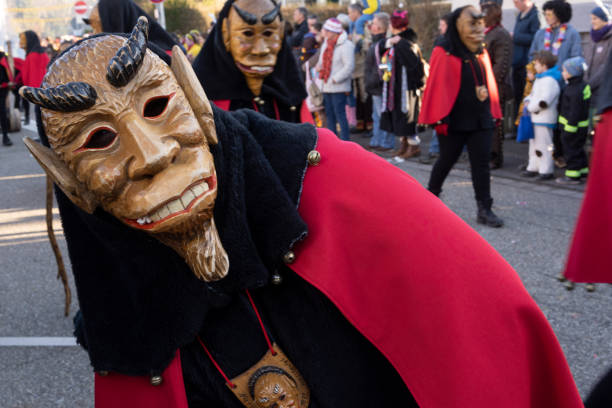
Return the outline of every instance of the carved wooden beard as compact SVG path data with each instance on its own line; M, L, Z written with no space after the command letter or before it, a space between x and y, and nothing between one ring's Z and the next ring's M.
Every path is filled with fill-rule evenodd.
M216 143L214 121L209 103L189 64L180 50L174 50L172 70L158 57L146 49L141 63L135 63L136 71L120 73L117 77L124 82L113 86L105 73L109 62L126 40L120 37L108 35L87 40L69 50L50 67L42 87L59 89L74 77L74 67L79 67L79 79L92 87L95 103L90 108L69 112L49 109L49 100L60 91L46 94L37 102L33 96L28 99L43 106L41 118L54 152L44 152L32 143L27 143L36 158L73 202L91 213L98 205L130 227L148 232L181 255L197 277L206 281L218 280L226 276L229 264L213 220L213 211L217 190L217 183L214 162L207 143Z
M276 5L271 0L236 0L222 26L222 33L225 46L232 56L236 65L245 77L248 87L255 96L260 95L264 79L274 71L278 54L282 46L283 34L280 12Z

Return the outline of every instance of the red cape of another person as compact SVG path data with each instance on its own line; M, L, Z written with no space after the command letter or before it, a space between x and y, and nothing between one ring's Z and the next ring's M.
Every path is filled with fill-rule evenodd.
M23 83L23 85L31 87L40 87L45 74L47 66L49 62L49 58L46 53L42 52L42 53L32 51L28 54L22 67L21 76Z
M460 90L461 69L462 63L460 58L449 53L438 45L433 51L430 61L430 71L423 97L418 122L422 124L435 124L441 121L450 114ZM494 119L501 119L502 115L499 103L499 95L489 56L486 49L477 57L484 68L487 81L487 86L491 108L491 113Z
M603 115L596 129L589 176L584 198L577 223L568 258L564 275L568 279L575 282L602 283L612 283L612 260L609 253L612 248L612 188L610 188L610 182L612 175L612 109L608 109Z
M308 226L309 236L295 246L296 260L290 268L329 298L355 328L380 350L399 373L420 407L519 408L575 408L583 406L562 350L548 322L508 263L476 232L406 173L353 143L342 142L328 130L319 130L317 149L322 157L319 165L308 167L298 210ZM178 351L177 356L163 374L164 384L154 388L144 377L128 377L112 373L103 377L96 374L96 408L146 407L151 408L187 407Z

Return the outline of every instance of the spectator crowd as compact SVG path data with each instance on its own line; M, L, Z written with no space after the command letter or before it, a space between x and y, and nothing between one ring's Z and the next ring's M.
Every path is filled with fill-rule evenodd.
M507 134L529 144L529 153L520 175L545 180L553 178L554 167L565 168L564 176L555 180L563 184L580 184L588 174L588 162L585 147L588 142L598 95L604 75L604 68L612 42L612 36L609 11L599 5L591 11L592 30L583 48L579 32L571 25L572 5L564 0L548 0L540 10L529 0L514 0L517 11L513 32L508 32L502 25L502 1L480 0L480 10L485 32L484 42L492 67L504 119L497 121L490 143L489 165L492 170L504 165L503 144ZM378 152L390 152L397 162L422 155L420 134L424 129L418 122L421 99L428 76L429 64L423 57L419 44L419 34L411 28L409 13L404 10L396 10L390 15L358 2L348 6L348 12L322 22L305 8L297 8L293 15L294 26L289 42L303 68L308 97L308 106L318 126L325 126L349 141L351 133L370 132L369 149ZM440 158L439 135L434 130L430 145L419 161L430 163ZM434 48L444 42L450 17L450 13L439 18L439 36L434 43ZM509 129L504 123L516 124ZM540 13L546 25L541 26Z

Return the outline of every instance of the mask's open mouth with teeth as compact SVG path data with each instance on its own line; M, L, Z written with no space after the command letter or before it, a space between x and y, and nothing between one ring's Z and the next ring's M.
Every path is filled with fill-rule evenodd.
M197 181L185 189L180 196L171 198L158 206L146 215L136 219L124 219L130 226L140 229L149 230L166 221L179 215L189 213L194 206L203 198L216 189L216 178L214 174L213 176Z
M271 73L273 71L274 67L270 66L257 66L255 65L251 66L247 66L240 63L237 63L237 65L241 71L249 73L262 74L262 75Z

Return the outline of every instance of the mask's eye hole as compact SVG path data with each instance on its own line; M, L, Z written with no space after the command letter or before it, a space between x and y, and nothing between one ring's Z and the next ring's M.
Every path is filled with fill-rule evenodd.
M174 96L174 93L170 94L170 95L154 97L148 100L145 104L143 110L143 117L151 119L156 118L162 115L165 111L171 98Z
M92 149L103 149L108 147L113 144L118 134L113 130L109 128L98 128L92 131L88 137L87 140L81 148L77 149L77 152Z

